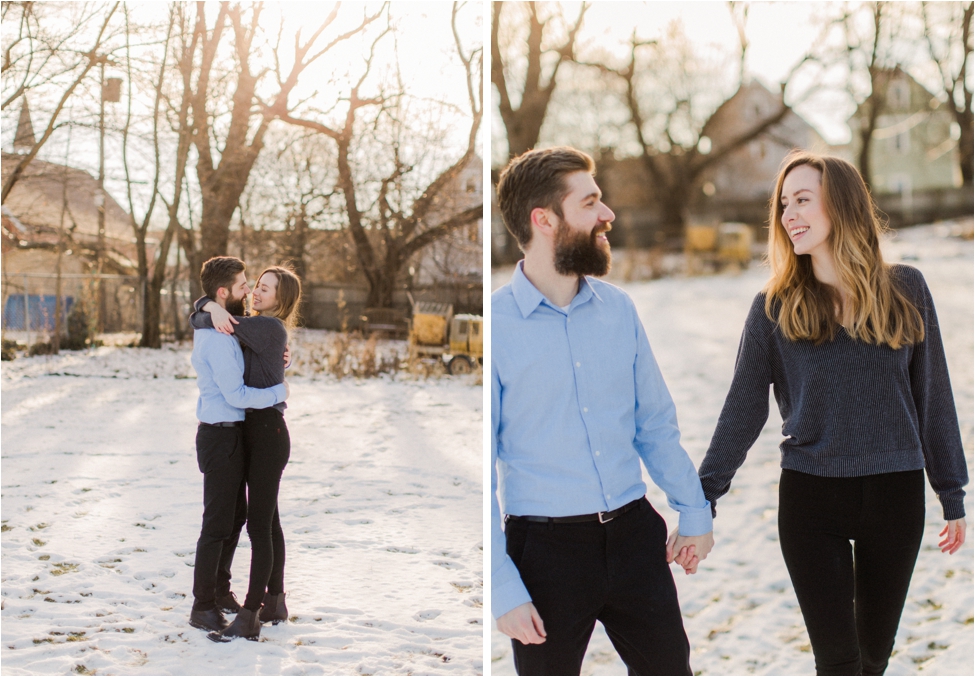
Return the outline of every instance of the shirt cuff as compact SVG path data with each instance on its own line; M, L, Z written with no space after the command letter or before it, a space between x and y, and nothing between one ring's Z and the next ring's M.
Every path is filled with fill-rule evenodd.
M521 605L532 601L515 565L512 560L508 559L497 571L492 573L492 615L496 619L515 608Z
M275 394L276 398L277 398L275 404L283 402L287 399L287 391L283 383L282 384L278 384L270 388L271 392Z
M679 534L682 536L698 536L710 533L713 529L713 521L710 501L702 508L685 508L680 511L679 516Z

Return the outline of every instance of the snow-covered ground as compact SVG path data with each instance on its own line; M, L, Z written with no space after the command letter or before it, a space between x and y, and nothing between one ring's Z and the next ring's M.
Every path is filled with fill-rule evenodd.
M675 575L692 653L691 664L695 674L747 674L790 675L815 673L813 658L798 605L779 548L776 523L781 418L772 399L770 420L733 483L733 489L720 503L715 527L716 547L695 576ZM633 297L649 335L650 341L676 404L686 449L696 464L702 459L729 386L741 329L751 301L767 277L765 269L753 269L743 274L625 284L624 288ZM969 542L952 557L937 550L938 533L944 524L936 496L929 487L925 535L887 674L973 675L973 533L969 527ZM951 237L952 228L939 225L902 230L885 243L885 257L917 266L926 277L937 305L969 469L973 466L973 255L973 243ZM583 668L583 675L621 675L627 671L598 623ZM514 674L509 640L493 629L491 671L495 675ZM650 500L672 526L677 515L668 509L662 493L648 479ZM494 275L495 288L510 279L510 270ZM972 495L970 486L965 509L972 523Z
M281 487L280 510L288 547L286 578L291 623L263 627L261 642L212 643L186 623L192 602L192 566L202 510L202 481L194 450L196 386L188 347L167 347L160 351L113 348L4 362L2 368L2 673L9 674L474 674L483 672L482 560L482 392L477 375L422 381L401 373L396 379L342 380L312 374L292 376L288 418L293 447ZM250 553L245 533L236 555L234 589L243 597Z

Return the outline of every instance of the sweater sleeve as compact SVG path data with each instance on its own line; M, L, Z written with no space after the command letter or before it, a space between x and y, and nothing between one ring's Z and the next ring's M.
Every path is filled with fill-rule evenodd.
M202 310L206 304L212 300L209 297L203 296L194 303L194 311L189 318L191 326L195 329L213 329L212 317L209 313Z
M276 318L259 316L236 316L237 323L234 327L234 334L236 338L256 353L261 353L266 349L272 349L282 353L287 342L287 333L282 322ZM213 328L212 315L202 309L211 299L205 296L197 300L194 304L194 311L190 316L190 322L194 329Z
M760 294L753 304L741 336L733 379L708 450L698 470L706 499L711 502L712 514L716 515L716 500L728 492L735 473L744 462L748 451L758 437L768 418L769 412L769 389L772 379L768 330L763 326L766 322L764 307L764 296Z
M968 473L954 400L952 393L942 339L932 296L920 272L909 268L910 272L908 285L914 290L914 301L924 320L925 337L922 342L914 345L909 368L912 394L918 417L919 431L929 482L941 501L945 521L965 517L963 501L965 493L963 487L968 483Z

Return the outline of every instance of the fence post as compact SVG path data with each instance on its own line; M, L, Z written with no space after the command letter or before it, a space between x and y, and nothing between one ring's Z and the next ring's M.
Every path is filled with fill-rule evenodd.
M25 324L28 356L30 353L31 342L30 329L29 295L28 281L28 277L25 273L23 276L24 300Z

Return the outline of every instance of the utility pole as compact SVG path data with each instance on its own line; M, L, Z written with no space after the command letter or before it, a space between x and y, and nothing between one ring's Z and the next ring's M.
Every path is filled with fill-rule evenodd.
M98 192L95 198L95 204L98 210L97 233L97 254L96 259L98 307L97 312L97 332L102 333L105 329L106 304L105 289L101 277L105 258L105 230L106 196L104 188L105 170L105 102L119 102L121 91L121 78L110 78L106 81L104 71L106 64L115 65L106 55L100 55L96 58L100 68L100 101L99 124L99 159Z

